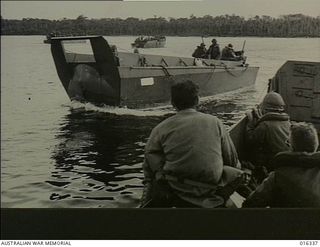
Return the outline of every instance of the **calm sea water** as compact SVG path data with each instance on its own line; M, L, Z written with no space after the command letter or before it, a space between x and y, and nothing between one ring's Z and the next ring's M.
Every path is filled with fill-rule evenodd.
M42 44L43 36L1 36L1 207L19 208L24 207L36 208L95 207L116 208L137 206L142 192L142 166L144 146L152 128L174 111L171 107L145 110L134 110L106 107L97 107L90 104L71 103L68 98L57 76L50 51L50 45ZM225 38L218 38L221 47L231 42L239 51L246 39L245 52L251 65L260 67L256 85L253 87L209 98L201 102L201 110L217 116L222 119L227 126L234 124L243 114L248 109L261 100L267 88L267 82L286 60L320 61L320 39L298 38L291 39L275 38ZM201 41L200 37L167 37L167 48L149 49L140 52L147 53L169 55L189 56ZM135 37L107 37L109 43L117 45L120 51L131 51L130 44ZM210 45L210 38L204 40Z

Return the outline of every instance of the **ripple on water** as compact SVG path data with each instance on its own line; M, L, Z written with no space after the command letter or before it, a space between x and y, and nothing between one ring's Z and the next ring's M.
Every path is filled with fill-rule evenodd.
M45 181L48 183L54 186L61 187L65 187L70 184L70 182L56 181Z

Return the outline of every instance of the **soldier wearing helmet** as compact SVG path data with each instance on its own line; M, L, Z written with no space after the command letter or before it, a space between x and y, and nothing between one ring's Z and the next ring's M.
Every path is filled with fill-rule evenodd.
M209 59L219 59L220 57L220 49L216 39L212 39L212 43L209 48L207 52L207 55Z
M274 169L271 164L271 161L276 154L280 152L289 150L287 143L289 138L290 124L289 116L285 111L285 103L282 98L281 95L275 92L269 92L265 97L259 107L248 114L247 112L248 120L246 137L246 141L250 148L253 154L253 157L251 161L255 167L260 181L268 174L264 170L265 167L269 173Z
M229 60L234 61L241 60L241 57L236 55L235 50L234 52L233 46L232 44L228 44L225 48L223 48L221 55L221 60Z
M192 55L192 57L197 58L206 58L207 49L204 47L207 46L203 43L201 43L195 50Z
M285 103L281 95L275 92L269 92L265 97L263 100L263 101L260 106L260 108L263 114L267 113L268 112L284 112L285 108Z
M273 160L275 169L263 182L247 199L242 206L245 207L288 207L292 208L303 207L311 207L320 208L320 187L319 183L320 179L320 152L318 151L319 143L317 132L313 125L305 123L296 123L291 126L289 142L291 147L290 151L278 153Z
M115 45L111 45L110 47L114 57L114 61L117 67L118 66L120 65L120 62L118 54L117 46Z

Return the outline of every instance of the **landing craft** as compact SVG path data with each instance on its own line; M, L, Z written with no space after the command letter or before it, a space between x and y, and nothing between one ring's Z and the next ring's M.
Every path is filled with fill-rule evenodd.
M141 48L161 48L165 47L166 41L166 37L162 36L141 36L137 38L136 38L134 42L130 45L132 45L132 47Z
M188 79L198 84L200 88L200 96L203 97L226 92L254 85L259 67L252 67L242 61L230 61L203 59L196 59L189 57L181 57L154 55L149 55L125 52L118 52L111 48L106 40L101 36L80 36L78 37L54 37L51 41L51 50L57 71L60 79L70 99L93 103L132 108L140 108L157 106L169 104L170 100L170 89L172 84ZM91 54L86 54L68 51L64 46L69 40L88 40L91 48Z

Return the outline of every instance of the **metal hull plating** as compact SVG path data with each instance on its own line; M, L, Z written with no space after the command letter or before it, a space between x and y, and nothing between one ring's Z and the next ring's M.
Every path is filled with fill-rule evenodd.
M292 61L287 61L278 71L274 77L270 80L269 90L275 91L281 94L286 104L287 111L290 115L291 120L296 121L301 121L310 122L314 124L316 128L320 131L320 62Z
M169 68L165 71L170 75L166 75L162 67L147 69L140 68L138 69L134 69L127 67L119 69L121 80L121 104L132 108L147 106L159 105L170 102L170 89L173 84L185 80L191 80L199 85L200 89L200 96L203 97L222 93L253 85L257 76L258 68L254 67L235 69L228 71L224 69L215 70L208 68L201 68L197 67L191 68ZM140 78L152 78L153 84L151 85L143 85Z

